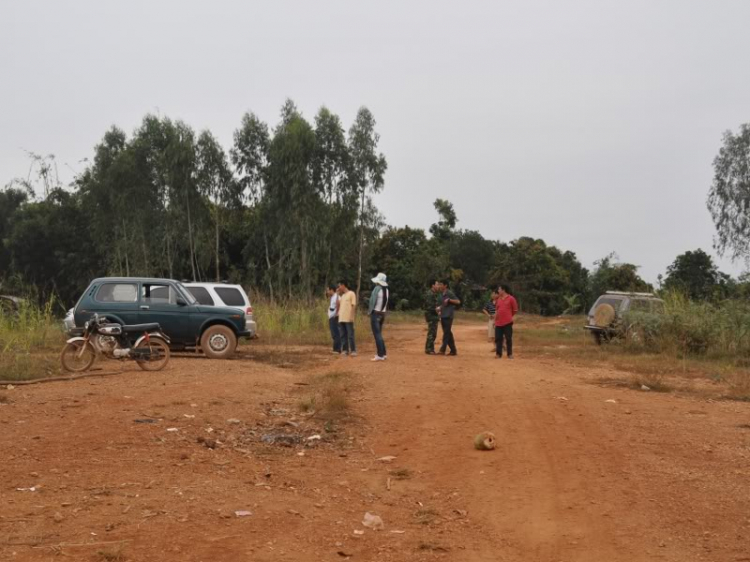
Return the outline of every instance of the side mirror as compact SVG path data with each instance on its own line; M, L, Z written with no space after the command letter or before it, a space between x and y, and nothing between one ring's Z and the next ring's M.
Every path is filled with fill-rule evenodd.
M177 297L176 302L177 305L180 306L186 306L187 304L187 302L181 297Z

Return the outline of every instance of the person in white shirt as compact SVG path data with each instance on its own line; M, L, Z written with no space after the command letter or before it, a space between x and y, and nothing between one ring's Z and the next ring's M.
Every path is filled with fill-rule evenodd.
M340 297L336 289L336 285L329 285L326 289L326 295L329 299L328 315L329 327L333 343L333 354L340 354L342 350L342 344L339 323L339 312L338 310Z

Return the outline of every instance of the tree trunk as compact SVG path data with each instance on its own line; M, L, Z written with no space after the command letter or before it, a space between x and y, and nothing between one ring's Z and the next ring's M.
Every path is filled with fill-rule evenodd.
M191 212L189 198L189 192L186 188L186 199L187 213L188 223L189 243L190 261L192 273L192 280L197 281L195 265L193 240L192 227Z
M173 262L171 248L171 237L167 229L166 238L166 243L167 257L169 273L169 278L174 280L173 267Z
M220 282L220 257L219 253L220 249L220 242L219 238L220 234L219 219L219 210L217 205L215 209L216 216L215 225L215 230L216 238L215 242L216 260L216 283Z
M141 229L142 246L144 265L144 275L151 275L152 273L150 268L148 252L145 232Z
M362 266L364 242L364 220L365 198L365 191L363 188L361 201L360 220L360 238L358 266L358 273L356 295L358 303L360 300L360 296L362 273Z
M123 239L125 243L125 247L124 250L125 254L126 276L129 277L130 275L129 259L128 250L127 229L123 218Z
M271 302L274 303L274 296L271 266L269 251L268 241L267 234L264 230L264 238L265 252L267 267L267 274L270 296Z
M301 267L300 284L301 284L303 293L306 294L309 292L310 284L308 268L308 253L306 232L304 219L301 223L300 231L301 237L300 259Z

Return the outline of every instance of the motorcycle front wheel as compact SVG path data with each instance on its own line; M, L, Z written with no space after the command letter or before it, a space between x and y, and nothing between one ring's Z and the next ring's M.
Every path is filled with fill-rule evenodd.
M61 353L61 361L63 369L70 372L82 372L91 368L96 358L96 353L91 343L82 341L74 341L66 344Z
M168 363L170 359L170 351L168 345L162 340L158 338L151 338L149 341L143 340L136 346L136 349L143 350L149 349L148 356L142 359L135 359L140 368L147 371L158 371L163 369Z

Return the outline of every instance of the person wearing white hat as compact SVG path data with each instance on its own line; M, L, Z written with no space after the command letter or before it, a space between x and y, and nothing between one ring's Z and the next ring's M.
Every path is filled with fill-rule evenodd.
M372 281L375 285L370 296L368 310L371 320L372 331L374 336L377 350L377 354L371 361L384 361L387 357L385 343L382 336L382 329L388 307L390 292L387 281L387 276L383 273L379 273Z

